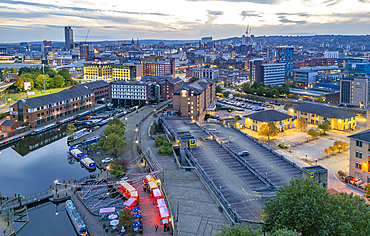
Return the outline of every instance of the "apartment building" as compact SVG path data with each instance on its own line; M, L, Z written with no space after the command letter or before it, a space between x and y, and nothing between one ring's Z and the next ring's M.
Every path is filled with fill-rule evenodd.
M173 109L179 111L180 117L185 118L189 118L195 120L202 121L206 113L214 111L215 107L216 99L216 84L214 80L208 79L201 79L194 82L188 83L184 83L182 87L173 93Z
M347 137L350 138L349 159L349 175L357 179L361 180L365 183L370 183L370 129L358 133Z

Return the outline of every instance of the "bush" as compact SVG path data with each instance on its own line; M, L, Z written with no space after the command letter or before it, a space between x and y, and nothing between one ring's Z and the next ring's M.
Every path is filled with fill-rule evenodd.
M155 140L155 145L158 146L162 146L164 142L162 138L161 139L159 135Z

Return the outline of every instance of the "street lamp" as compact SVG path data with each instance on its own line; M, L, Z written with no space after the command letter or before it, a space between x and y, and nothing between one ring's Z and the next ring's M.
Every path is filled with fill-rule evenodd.
M316 164L317 166L317 161L318 161L316 157L315 159Z
M107 177L106 178L108 179L109 166L106 167L107 171Z
M307 153L305 153L306 159L306 163L307 161Z

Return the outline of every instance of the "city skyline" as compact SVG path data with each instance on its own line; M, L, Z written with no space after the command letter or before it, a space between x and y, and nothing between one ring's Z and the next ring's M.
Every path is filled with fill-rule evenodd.
M90 29L88 41L141 39L177 39L192 40L207 36L213 36L214 39L225 38L243 35L248 24L252 27L252 34L258 36L267 35L313 35L317 34L363 35L370 30L369 19L369 13L363 10L370 8L370 0L301 0L297 1L287 0L251 0L247 1L237 0L181 0L176 2L163 0L155 1L140 0L128 5L124 2L109 0L102 4L96 0L77 1L73 0L59 1L37 1L27 0L21 1L3 0L0 4L0 14L4 17L0 18L0 43L49 40L54 41L64 41L64 26L71 26L74 30L74 41L84 41L88 30Z

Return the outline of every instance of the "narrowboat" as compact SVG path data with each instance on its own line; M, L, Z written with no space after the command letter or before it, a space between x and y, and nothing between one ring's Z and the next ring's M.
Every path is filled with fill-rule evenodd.
M96 166L95 162L91 159L85 154L87 156L83 156L80 160L80 163L85 167L90 170L94 170L96 167Z
M87 230L86 226L83 221L78 211L71 200L67 200L65 204L65 207L68 215L78 235L85 236L87 235Z

